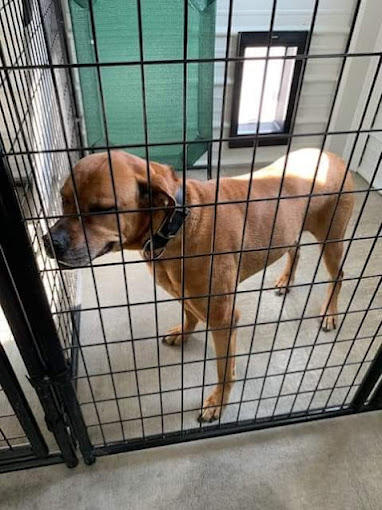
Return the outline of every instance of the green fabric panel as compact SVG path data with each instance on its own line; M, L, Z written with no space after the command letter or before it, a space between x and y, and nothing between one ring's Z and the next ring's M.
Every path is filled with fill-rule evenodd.
M100 62L137 62L137 65L101 67L101 73L110 145L145 144L141 68L139 64L139 43L137 5L136 0L92 0L95 21L97 44ZM183 64L144 65L148 135L149 144L183 141L183 95L184 89ZM160 61L183 58L184 0L141 0L144 59ZM187 70L187 140L201 140L198 144L188 145L187 162L191 166L207 149L207 144L204 140L212 137L212 123L214 63L188 63ZM215 44L215 0L188 0L188 59L214 58ZM106 145L99 86L96 68L80 68L80 78L88 142L93 147ZM69 0L77 58L78 63L94 63L95 59L88 0ZM179 169L183 166L183 145L150 147L150 159L168 163ZM136 148L128 151L144 156L144 149Z

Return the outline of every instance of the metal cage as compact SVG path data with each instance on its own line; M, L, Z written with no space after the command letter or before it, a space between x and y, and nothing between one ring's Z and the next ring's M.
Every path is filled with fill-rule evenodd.
M233 141L225 124L229 102L229 81L236 67L249 58L233 54L234 0L227 2L224 55L203 59L188 55L188 12L199 2L182 1L182 57L163 60L146 59L144 51L144 13L141 0L134 1L139 58L128 60L102 59L96 47L100 28L96 2L76 2L88 10L90 36L96 58L89 62L76 60L67 5L51 0L7 0L0 7L1 73L0 96L1 140L0 194L1 248L1 304L34 389L20 388L21 370L12 370L12 357L0 352L1 370L0 417L0 469L15 469L64 460L70 467L77 464L76 444L89 465L96 456L379 409L382 403L381 294L381 190L377 185L382 155L381 151L367 183L360 178L355 189L356 210L344 239L313 241L300 232L297 243L306 252L311 271L307 280L291 284L298 297L286 315L289 297L284 292L275 306L274 287L268 281L269 268L239 287L239 277L249 205L259 199L250 199L250 187L244 205L245 217L240 250L236 250L238 269L234 291L225 295L233 301L229 331L239 332L236 385L225 412L215 424L195 422L208 390L217 383L214 368L218 357L209 349L208 336L219 328L212 328L209 319L193 333L200 339L192 350L183 344L174 352L160 342L165 329L181 311L182 335L184 331L184 310L186 299L207 299L209 312L213 295L212 273L219 256L213 240L208 259L210 277L208 294L190 297L184 296L185 262L189 256L183 248L187 243L184 228L181 260L183 292L179 299L171 298L156 287L156 268L166 260L166 252L159 261L152 256L153 282L140 271L148 261L126 251L69 271L47 257L42 237L62 215L60 188L80 158L95 150L86 144L86 126L83 121L79 73L90 68L95 76L104 141L96 149L108 152L117 149L144 154L148 166L152 150L161 146L182 148L181 178L184 197L189 174L216 179L215 200L207 205L182 203L181 208L205 207L214 208L214 235L218 209L236 202L218 202L221 177L228 175L223 163L227 144ZM321 2L313 1L305 52L290 57L301 63L296 104L290 116L290 134L265 134L256 129L248 162L250 184L258 166L259 146L268 138L286 140L286 161L292 148L314 140L321 153L336 136L352 141L345 173L349 172L359 139L382 131L375 122L365 123L373 100L380 104L380 82L381 52L353 52L351 46L362 0L355 1L343 48L333 53L311 51ZM221 69L221 100L216 110L219 121L211 138L203 141L208 152L205 163L190 167L187 156L191 146L201 140L187 138L187 70L204 62ZM144 142L113 146L109 143L104 74L110 68L134 68L140 75ZM181 139L152 142L149 136L145 81L152 66L182 69L183 89L181 109L182 133ZM320 274L320 265L325 244L345 242L341 268L346 267L349 255L358 261L353 270L341 280L347 291L338 313L339 326L334 333L322 334L316 325L323 317L311 311L310 300L325 284L338 282ZM295 128L307 65L318 61L339 63L331 94L324 129L302 131ZM333 129L333 121L349 59L365 59L376 63L356 129ZM15 413L1 402L6 393L11 406L22 407L21 422L29 451L19 454L3 422ZM30 392L38 396L55 443L51 446L29 406ZM267 52L261 89L260 118L268 63L276 58L269 55L279 4L274 0L269 15ZM234 314L235 302L252 302L250 313L236 325ZM271 241L281 197L281 189L277 196L263 199L276 202ZM365 213L373 209L376 220L363 229ZM266 263L276 245L263 246ZM107 212L84 213L77 209L80 221L90 214L111 214ZM336 198L336 208L343 191L344 180ZM314 193L307 194L306 214ZM133 212L117 210L112 214L119 215ZM150 204L151 219L157 208Z

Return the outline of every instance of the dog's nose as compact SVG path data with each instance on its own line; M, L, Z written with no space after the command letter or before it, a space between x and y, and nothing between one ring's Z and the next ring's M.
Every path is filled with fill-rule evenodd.
M47 255L51 258L55 257L60 258L60 256L64 255L68 248L69 244L69 237L65 230L60 230L56 232L51 232L51 241L48 234L43 236L43 240L45 248Z

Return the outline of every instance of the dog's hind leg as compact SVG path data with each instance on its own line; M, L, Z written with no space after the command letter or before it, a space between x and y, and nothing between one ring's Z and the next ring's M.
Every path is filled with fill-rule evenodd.
M279 296L289 292L289 285L293 284L296 270L300 254L299 253L300 249L299 246L295 246L288 249L287 254L287 261L285 267L283 271L275 283L276 289L275 293Z
M332 281L328 286L326 298L321 309L322 321L322 330L327 331L335 329L338 321L338 312L337 305L339 293L341 289L344 274L341 268L341 264L343 253L343 241L347 227L352 211L354 199L351 193L340 197L337 208L334 213L334 205L327 208L326 213L321 215L320 220L315 222L314 228L310 228L311 233L316 237L318 241L324 243L323 250L323 258L327 269Z
M163 342L169 345L180 345L188 340L190 336L194 330L198 322L197 317L188 310L184 310L185 319L184 323L183 334L182 333L182 323L172 328L166 333L162 339Z
M323 249L323 257L328 271L333 282L328 284L327 295L321 310L321 315L323 315L322 329L325 331L329 331L336 328L337 324L337 307L338 297L342 284L341 280L344 274L340 269L343 250L343 241L326 244Z

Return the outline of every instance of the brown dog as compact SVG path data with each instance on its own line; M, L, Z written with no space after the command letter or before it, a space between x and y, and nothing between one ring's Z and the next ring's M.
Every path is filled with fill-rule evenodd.
M206 322L209 310L208 326L212 331L217 360L218 383L204 402L201 420L208 421L217 419L228 400L235 376L235 363L236 325L239 318L239 311L233 307L250 174L234 178L221 178L218 197L216 216L213 273L210 287L211 250L213 245L216 181L187 180L185 204L193 206L185 222L184 304L185 311L184 332L179 325L169 331L164 339L169 344L178 345L189 337L199 321ZM77 214L75 197L82 213L111 212L107 214L84 215L81 220L75 217L61 218L50 231L55 254L60 263L70 267L85 265L92 259L112 250L129 249L140 250L150 238L150 233L158 231L167 214L164 208L174 210L176 195L183 183L169 166L150 162L151 205L158 208L152 213L152 232L150 226L147 163L138 157L114 150L111 154L114 185L111 178L108 155L104 153L88 156L79 161L74 169L75 187L72 178L68 178L62 190L64 214ZM304 149L290 154L284 178L282 182L285 158L281 158L271 165L254 173L240 268L239 282L244 280L287 253L287 264L276 284L281 293L293 281L298 259L298 247L296 243L302 229L311 232L319 242L343 239L353 206L353 195L349 193L340 196L333 221L331 222L345 170L344 162L334 154L326 153L322 154L305 222L304 218L310 192L320 153L315 149ZM168 292L178 299L182 297L182 278L181 259L183 235L181 231L167 243L162 260L155 261L157 282ZM341 283L329 283L328 294L322 308L324 330L336 328L337 301ZM323 245L323 257L332 280L343 277L339 272L344 244L340 241ZM277 200L261 200L278 197L282 181L281 197L272 236ZM347 175L343 190L352 191L352 176ZM53 256L49 241L46 236L47 253ZM120 212L118 225L115 205ZM212 296L209 303L207 297L210 290ZM117 198L117 205L114 200L114 191Z

